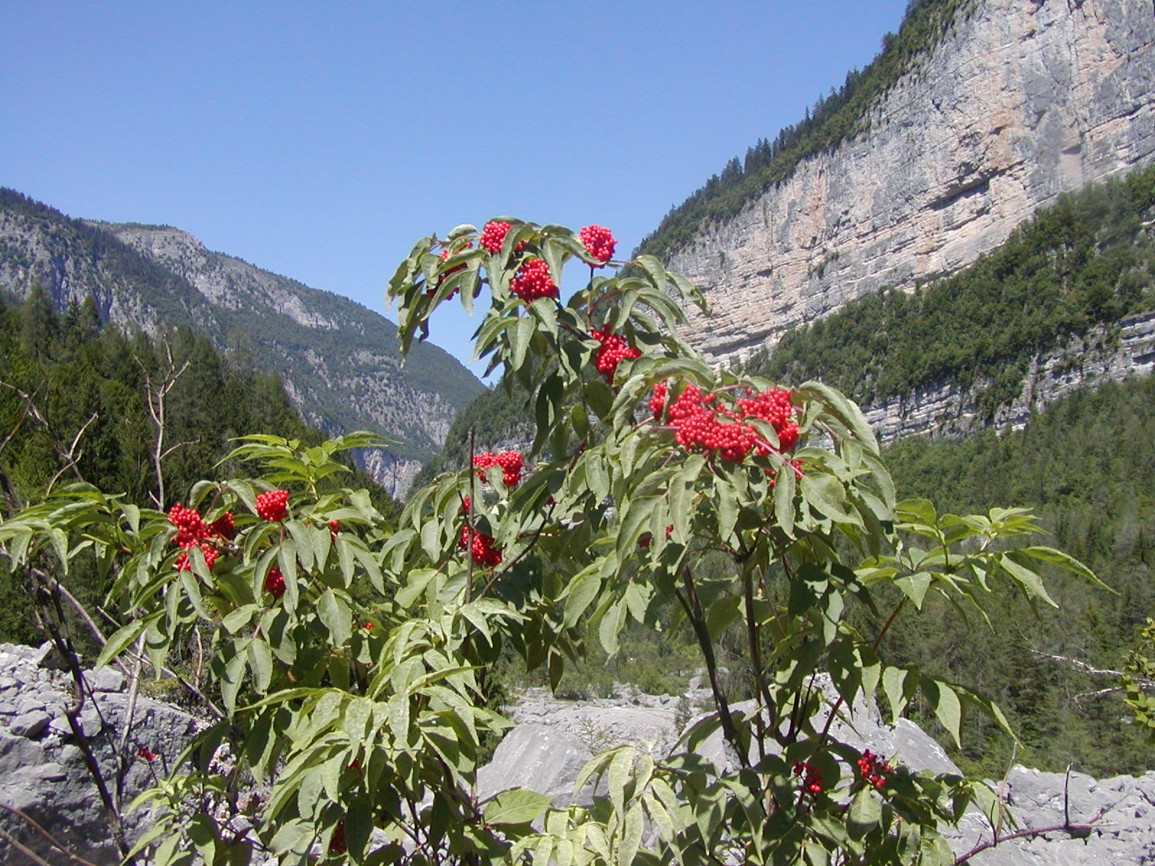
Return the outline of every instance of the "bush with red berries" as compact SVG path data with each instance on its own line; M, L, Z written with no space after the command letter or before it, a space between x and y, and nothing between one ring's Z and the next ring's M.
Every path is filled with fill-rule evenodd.
M119 497L77 485L0 523L0 540L17 568L55 556L63 572L79 551L94 559L113 587L105 611L119 622L98 662L145 659L157 672L190 649L207 660L200 688L217 714L179 765L141 799L154 810L138 856L162 866L179 866L193 854L210 863L616 863L954 863L940 829L968 812L1001 816L1004 806L981 780L911 771L843 739L858 707L878 699L895 719L915 700L957 741L963 710L1005 722L988 698L885 658L888 637L935 596L973 607L1001 582L1048 604L1041 567L1095 580L1081 563L1034 540L1039 525L1026 510L1010 508L965 517L939 513L925 500L898 502L871 429L856 406L820 381L783 385L713 367L678 336L687 324L680 302L704 305L701 293L650 255L616 263L610 232L503 220L420 240L390 282L403 352L428 333L431 315L453 286L466 308L478 301L477 354L530 395L536 435L523 451L483 452L412 493L395 525L387 526L366 492L339 486L346 469L337 452L373 443L360 434L310 447L264 435L242 439L231 462L261 467L258 478L199 483L168 514L129 507ZM479 798L478 770L507 723L489 699L495 675L513 659L556 683L593 640L612 656L627 629L660 629L673 622L694 640L714 706L685 731L674 755L659 756L625 745L593 757L578 780L589 806L555 805L550 795L516 787ZM239 781L252 779L262 794L241 804ZM708 761L700 747L715 736L724 743ZM174 543L191 568L170 567Z

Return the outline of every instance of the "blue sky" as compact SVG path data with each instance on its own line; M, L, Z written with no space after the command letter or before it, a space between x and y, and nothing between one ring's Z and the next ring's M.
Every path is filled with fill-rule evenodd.
M566 2L439 4L392 2L46 2L0 0L0 182L77 217L169 224L189 231L210 247L384 312L383 285L418 237L500 214L573 226L598 223L613 229L623 255L654 229L667 211L749 146L801 118L806 107L876 55L884 32L897 30L907 0L768 0L764 2ZM471 322L455 312L434 323L432 340L467 361Z

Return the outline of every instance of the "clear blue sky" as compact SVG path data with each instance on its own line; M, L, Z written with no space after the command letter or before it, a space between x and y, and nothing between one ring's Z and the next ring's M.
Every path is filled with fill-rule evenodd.
M210 247L322 289L338 292L384 313L383 286L417 237L504 213L535 221L609 226L625 255L678 203L747 147L801 118L806 107L876 55L884 32L897 30L907 0L768 0L764 2L527 2L523 3L287 2L119 2L0 0L0 182L76 217L169 224L190 231ZM435 321L431 339L466 360L472 326L461 314Z

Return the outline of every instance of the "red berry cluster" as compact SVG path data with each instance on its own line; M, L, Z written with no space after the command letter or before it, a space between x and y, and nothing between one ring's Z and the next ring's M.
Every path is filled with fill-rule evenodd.
M490 221L485 224L479 237L479 244L491 254L496 254L501 251L505 237L512 225L508 222L498 221Z
M286 587L284 578L282 573L275 565L269 569L266 575L263 586L264 591L269 593L275 599L280 599L284 594Z
M514 451L503 451L497 453L485 452L475 455L472 461L472 465L479 470L477 474L478 478L484 481L488 475L485 470L496 465L502 469L504 486L511 488L516 487L520 481L523 465L523 458L520 452Z
M579 233L579 238L592 258L603 265L611 259L615 250L616 242L610 230L604 227L596 225L590 225L582 228Z
M802 778L801 787L802 791L811 795L817 795L822 792L823 786L821 775L813 765L805 761L795 761L793 767L793 774Z
M876 789L882 788L887 782L886 774L892 772L893 768L889 763L873 753L869 750L865 750L863 754L856 762L858 767L860 777L865 780Z
M495 544L492 536L473 529L466 523L462 528L459 536L458 547L462 550L469 550L474 563L490 569L501 563L503 558L501 550ZM470 497L463 497L462 511L468 513L470 506Z
M717 394L704 391L689 383L667 407L668 388L664 382L655 387L648 404L656 420L661 420L663 413L675 432L675 441L686 448L718 453L721 458L730 462L742 462L752 451L761 456L775 450L750 422L754 418L768 423L774 428L779 440L779 450L785 451L794 447L798 440L798 427L790 418L793 410L790 391L775 389L757 393L748 388L745 397L736 400L736 408L729 408L720 402Z
M176 570L192 570L187 550L193 547L200 547L207 567L211 569L219 552L213 539L220 538L228 541L232 539L234 530L232 514L227 512L210 524L206 524L197 511L177 503L172 506L168 513L168 520L178 529L173 541L182 549L175 562Z
M282 522L287 514L287 504L289 493L285 490L273 490L259 494L255 501L255 509L258 516L264 520L271 522Z
M630 346L624 338L619 335L611 333L607 325L605 329L592 331L592 337L601 344L594 354L594 364L596 369L603 377L607 383L612 385L615 372L621 361L640 357L641 353L638 349Z
M136 756L149 762L153 761L158 757L157 753L152 752L147 746L140 746L137 751Z
M548 265L545 261L539 258L529 258L519 269L510 283L510 291L525 302L530 303L538 298L557 297L558 289L551 276Z

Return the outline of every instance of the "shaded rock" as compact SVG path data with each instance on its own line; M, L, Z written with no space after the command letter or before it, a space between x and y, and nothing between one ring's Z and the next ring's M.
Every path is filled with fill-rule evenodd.
M9 699L10 705L29 708L17 715L0 715L0 804L22 812L46 828L66 849L76 852L97 866L117 863L120 858L112 839L108 816L84 758L61 708L75 704L74 685L70 676L52 668L38 667L51 653L27 647L0 644L0 671L18 684L19 698ZM78 719L82 731L90 738L93 754L110 791L120 790L122 808L155 779L154 773L171 764L199 726L199 721L172 707L143 697L138 700L124 752L118 750L128 714L129 695L116 691L98 691L83 704ZM0 828L52 865L65 862L42 837L15 813L0 808ZM30 859L9 844L0 845L0 866L26 866ZM126 828L131 839L140 834L147 822L146 812L127 815ZM137 757L137 748L145 745L160 757L157 765ZM116 678L105 678L104 685L116 686Z
M481 799L486 799L503 790L515 787L528 787L543 794L555 795L555 806L575 802L573 788L580 770L592 756L591 752L576 736L557 726L534 724L522 724L509 732L495 751L491 762L480 770L478 776L478 791Z

